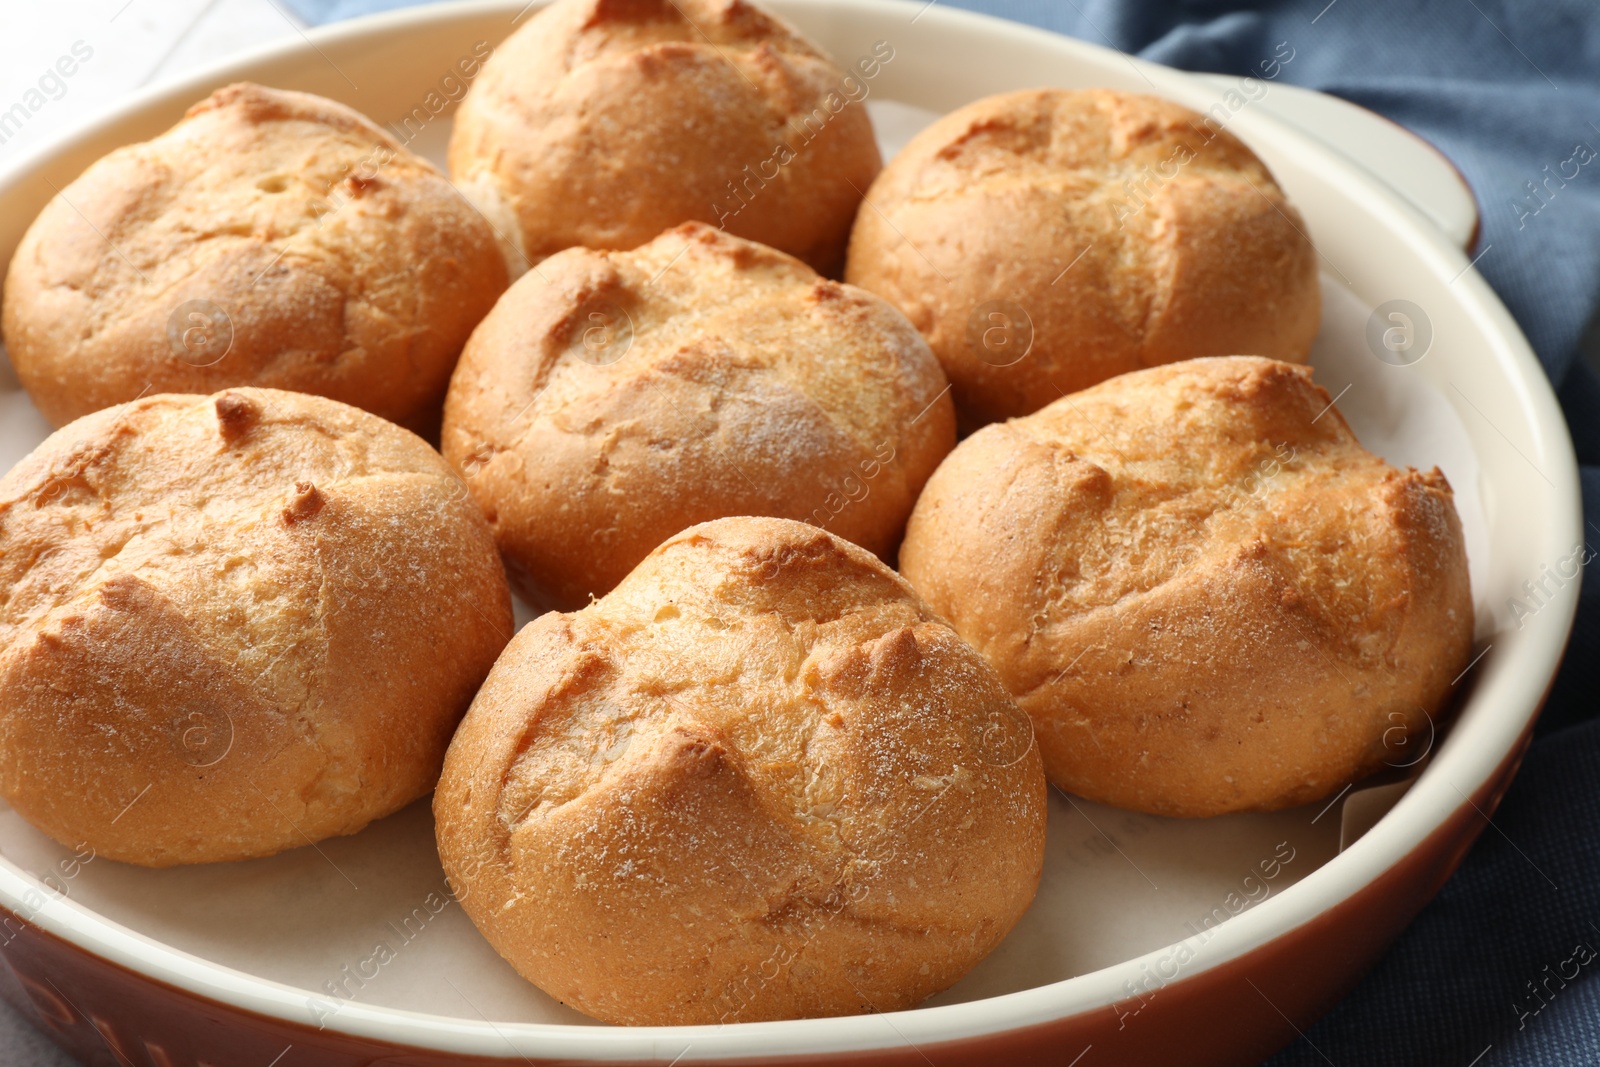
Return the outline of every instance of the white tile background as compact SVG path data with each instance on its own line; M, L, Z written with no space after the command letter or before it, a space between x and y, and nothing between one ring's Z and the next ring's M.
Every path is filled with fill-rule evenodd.
M25 99L30 90L41 89L40 78L48 75L43 91L46 101L0 148L0 166L10 165L31 149L51 140L137 88L207 64L232 51L299 34L303 25L289 10L269 0L0 0L0 114ZM72 75L50 85L56 62L79 42L93 53Z

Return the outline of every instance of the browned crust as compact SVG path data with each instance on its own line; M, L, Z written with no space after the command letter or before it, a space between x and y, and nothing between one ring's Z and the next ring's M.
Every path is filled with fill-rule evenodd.
M1078 91L1043 89L993 95L947 115L918 135L881 173L855 223L846 278L895 302L927 338L950 377L964 428L1022 414L1115 375L1179 359L1247 353L1300 362L1306 358L1321 321L1317 263L1302 220L1265 167L1239 140L1185 107L1153 97L1101 89ZM990 304L1031 325L1031 350L1018 362L1001 366L1016 348L986 352L981 342Z
M630 253L569 249L520 279L472 336L447 399L442 447L485 509L516 582L537 603L571 609L608 590L663 540L696 522L732 515L770 515L811 521L890 559L922 484L954 443L954 415L939 365L910 323L886 301L853 287L825 280L793 257L691 222Z
M1471 651L1473 612L1460 522L1442 473L1397 470L1362 448L1307 367L1244 357L1188 361L1127 375L1050 404L1035 415L984 428L956 449L930 480L909 525L900 561L913 586L995 665L1019 704L1034 717L1051 781L1082 796L1150 813L1196 816L1307 803L1387 763L1403 763L1416 754L1403 738L1427 729Z
M160 395L96 413L59 430L0 481L0 794L52 838L113 858L153 866L264 855L359 828L430 791L452 731L511 631L510 598L489 531L459 481L432 449L412 434L333 400L271 390L239 389L211 397Z
M506 267L490 227L434 168L349 107L307 94L236 83L191 107L182 122L152 141L123 147L102 158L52 200L31 226L10 265L4 292L3 330L12 362L39 409L57 426L95 410L151 393L210 393L224 387L255 385L327 395L426 433L436 428L442 396L462 344L508 282ZM180 341L193 326L197 340L218 327L179 312L193 300L221 309L232 338L191 352Z
M484 935L522 974L561 1001L608 1022L647 1025L748 1021L907 1008L952 983L997 944L1031 902L1041 873L1046 787L1031 732L990 668L885 565L854 545L804 524L775 519L731 518L693 527L662 545L610 594L575 614L545 614L518 634L491 674L451 746L435 802L440 853L452 885Z
M791 253L829 274L839 270L857 204L882 164L865 105L852 101L846 73L785 23L745 0L558 0L528 19L490 58L456 114L449 155L451 174L501 230L518 236L521 254L533 262L572 246L628 250L683 221L701 220Z

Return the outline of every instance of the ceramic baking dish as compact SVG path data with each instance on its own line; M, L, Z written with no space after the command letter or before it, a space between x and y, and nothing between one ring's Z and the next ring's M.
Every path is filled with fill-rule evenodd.
M88 1063L267 1065L574 1063L1078 1064L1252 1063L1288 1041L1347 990L1440 886L1486 823L1511 778L1564 648L1578 583L1550 583L1532 616L1508 606L1581 543L1579 496L1572 448L1550 388L1519 329L1462 251L1474 231L1471 195L1427 147L1347 106L1286 86L1283 66L1315 42L1287 41L1264 52L1256 80L1188 76L1082 42L932 4L876 0L772 0L772 5L847 66L885 41L894 55L868 84L867 100L888 152L933 116L989 93L1038 85L1103 86L1158 93L1205 111L1262 155L1301 210L1323 266L1326 320L1311 363L1365 443L1394 462L1441 467L1455 485L1467 535L1479 622L1475 665L1458 681L1454 715L1398 751L1389 771L1325 803L1287 812L1188 822L1132 815L1054 794L1045 880L1034 908L998 951L957 986L915 1010L885 1015L707 1027L622 1029L594 1024L526 985L489 949L450 898L435 854L425 801L354 836L260 861L152 872L85 855L45 839L7 809L0 812L0 994ZM437 160L467 67L531 14L520 2L476 2L404 10L322 29L135 96L93 124L0 172L0 264L47 199L110 148L157 134L212 89L240 78L323 94L358 107ZM15 462L49 432L12 377L0 372L0 470ZM1409 340L1399 351L1383 339L1399 324Z

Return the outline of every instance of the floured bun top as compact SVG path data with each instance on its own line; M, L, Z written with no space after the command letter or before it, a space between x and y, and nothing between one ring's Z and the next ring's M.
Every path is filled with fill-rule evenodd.
M533 601L570 609L608 591L659 543L692 524L725 516L766 515L807 520L890 559L922 484L954 443L954 419L945 378L923 340L899 312L873 294L822 278L794 258L696 222L673 229L631 253L568 249L520 279L473 335L450 387L442 446L483 506L515 580Z
M860 198L882 165L864 101L883 62L892 61L893 49L884 42L843 70L786 23L746 0L558 0L529 17L488 59L455 116L449 159L454 180L503 232L514 236L524 260L534 262L572 245L627 250L684 221L701 220L795 255L823 272L837 273Z
M57 426L92 411L155 392L209 393L230 386L263 386L326 395L425 433L436 430L443 393L464 341L507 284L507 268L490 227L437 170L355 111L328 99L245 83L227 86L191 108L181 122L157 138L110 152L59 193L32 224L11 262L4 293L4 333L11 359L39 409Z
M924 334L949 375L964 429L1024 414L1115 375L1181 359L1249 353L1296 362L1304 361L1321 324L1317 258L1299 214L1260 159L1214 118L1153 96L1108 90L1038 89L990 96L948 114L920 132L880 175L855 223L845 279L890 299Z
M856 546L806 524L776 519L730 518L694 527L665 542L611 593L575 614L546 614L519 633L491 674L452 745L434 803L440 850L450 882L486 938L527 978L568 1005L611 1023L666 1026L902 1010L954 982L998 943L1030 903L1041 875L1046 787L1027 720L1008 698L991 668L882 563Z
M1033 415L986 427L962 443L928 482L901 548L902 571L921 594L994 664L1018 702L1034 718L1049 775L1062 788L1116 806L1168 815L1197 816L1308 803L1371 771L1416 761L1471 650L1474 616L1461 526L1448 483L1440 471L1399 470L1362 448L1310 369L1257 357L1191 360L1122 376L1051 404Z
M512 630L509 594L488 528L457 478L421 439L366 413L324 398L271 390L236 389L209 396L160 395L96 413L59 430L0 482L0 794L39 829L72 847L86 841L101 856L153 866L260 856L357 829L430 791L455 725Z

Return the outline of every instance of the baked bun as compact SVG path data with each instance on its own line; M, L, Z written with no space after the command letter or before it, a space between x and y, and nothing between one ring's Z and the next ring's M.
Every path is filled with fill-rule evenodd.
M0 481L0 795L39 829L71 847L86 843L98 855L152 867L260 856L357 830L431 790L454 727L512 631L509 595L488 529L461 485L437 454L413 434L336 401L294 393L244 387L210 396L159 395L101 411L59 430Z
M698 219L796 255L822 271L837 275L860 198L880 169L882 160L863 101L883 55L864 56L849 75L786 23L745 0L558 0L534 14L496 49L467 93L455 117L449 152L450 171L461 188L532 263L572 246L630 250L677 223Z
M1395 469L1362 448L1309 369L1264 359L1238 357L1195 360L1129 374L1051 404L1034 415L987 427L963 442L933 476L913 515L901 553L902 571L923 596L989 659L1035 724L1050 779L1066 790L1113 805L1162 815L1204 816L1309 803L1382 766L1412 763L1470 652L1474 619L1460 522L1442 473Z
M442 397L462 344L508 282L506 266L491 228L436 169L351 108L311 95L236 83L193 106L178 125L150 141L120 148L98 161L54 198L32 224L11 261L4 292L3 333L17 374L44 415L57 426L95 410L155 392L207 393L232 386L265 386L331 396L427 434L436 431Z
M472 336L449 390L442 446L486 511L515 583L535 603L569 610L610 589L664 539L697 522L733 515L767 515L808 520L888 559L924 481L954 444L954 418L943 373L917 332L895 308L869 293L821 278L795 258L691 222L630 253L568 249L516 283Z
M661 545L611 593L574 614L546 614L524 628L501 656L452 743L434 803L440 855L451 884L480 931L522 975L569 1006L612 1024L705 1024L901 1010L952 984L999 943L1031 902L1041 875L1047 788L1031 731L991 668L882 563L858 547L804 523L768 518L728 518L690 528Z
M1175 360L1246 352L1303 362L1320 325L1317 261L1300 217L1259 158L1212 119L1160 98L1106 90L1071 91L1044 89L990 96L947 115L916 136L880 175L855 223L846 279L892 300L925 335L951 380L963 427L1024 414L1112 376Z

